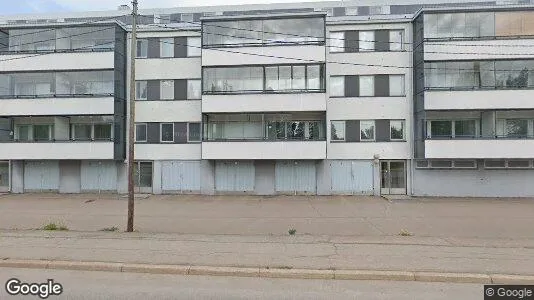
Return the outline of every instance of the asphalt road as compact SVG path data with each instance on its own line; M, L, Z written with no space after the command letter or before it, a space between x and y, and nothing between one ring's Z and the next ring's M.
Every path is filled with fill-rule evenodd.
M7 280L14 277L28 283L41 282L51 279L62 284L64 291L60 296L51 296L47 299L233 299L367 299L393 299L398 300L411 299L483 299L482 285L474 284L425 283L413 282L367 281L317 280L275 279L196 276L158 275L145 274L79 271L22 269L0 268L0 280L2 287L0 294L0 299L40 299L36 296L14 297L7 294L5 287Z

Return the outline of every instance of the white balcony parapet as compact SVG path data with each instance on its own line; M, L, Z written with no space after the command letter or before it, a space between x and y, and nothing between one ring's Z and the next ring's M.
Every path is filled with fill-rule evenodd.
M490 158L534 158L534 139L471 139L467 140L463 139L454 139L450 140L425 140L425 158L455 158L459 159Z
M326 159L326 141L242 141L212 142L202 142L202 159L277 159L281 160L286 159Z
M113 141L79 142L64 141L66 142L6 142L0 143L0 159L9 160L41 160L52 159L56 160L63 159L75 159L79 160L96 159L114 159L114 145Z

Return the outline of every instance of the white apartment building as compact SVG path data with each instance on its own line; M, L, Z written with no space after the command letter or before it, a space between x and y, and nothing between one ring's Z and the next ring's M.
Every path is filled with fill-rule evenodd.
M534 186L527 184L534 179L534 103L534 18L534 6L524 1L509 3L469 1L461 5L444 1L425 1L424 6L413 1L382 1L376 0L157 9L141 10L137 38L135 120L135 141L126 141L129 81L128 63L131 22L128 10L49 16L4 16L0 21L0 190L18 193L31 191L86 192L126 192L125 150L128 142L135 142L137 192L149 193L358 195L473 196L534 196Z

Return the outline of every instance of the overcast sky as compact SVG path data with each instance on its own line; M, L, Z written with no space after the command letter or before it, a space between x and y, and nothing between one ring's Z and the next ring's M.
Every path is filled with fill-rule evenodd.
M58 12L81 11L110 10L116 9L119 5L124 4L131 5L131 0L0 0L0 15L35 13L49 13ZM139 9L148 8L160 8L181 6L218 5L262 3L304 2L313 1L319 1L317 0L227 0L139 0Z

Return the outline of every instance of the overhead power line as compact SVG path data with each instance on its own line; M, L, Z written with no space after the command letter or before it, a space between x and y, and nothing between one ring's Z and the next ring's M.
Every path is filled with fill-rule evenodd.
M209 27L214 27L234 30L239 31L247 31L251 32L272 34L289 36L307 38L343 41L354 42L365 42L386 43L395 44L412 45L412 43L406 42L384 41L379 41L356 39L337 38L331 37L322 36L320 37L316 36L296 34L288 33L265 31L250 29L218 25L208 24L216 21L203 22L202 26ZM514 45L487 45L467 44L463 44L441 43L431 42L435 45L443 45L463 47L472 47L476 46L491 47L517 47ZM197 22L183 21L179 21L176 23L183 23L190 24L198 26L201 25ZM518 47L534 47L534 45L518 45ZM165 25L163 24L145 24L148 25ZM334 32L340 32L351 31L349 30L342 31L331 31ZM156 19L161 19L163 18L157 17L153 17ZM359 30L362 31L374 31L372 30ZM402 29L392 29L395 30L404 30ZM215 33L206 33L209 34L217 34ZM226 20L221 20L222 23Z
M209 50L214 50L214 51L230 53L248 55L262 57L281 59L289 60L306 62L311 63L330 63L335 64L356 66L375 67L393 68L402 69L413 69L413 66L402 66L388 65L376 64L358 63L350 62L326 61L322 61L307 59L291 57L272 55L254 53L232 50L225 48L209 48ZM161 43L184 46L199 49L203 48L200 46L196 46L173 42L159 41ZM436 70L459 70L472 71L472 69L454 68L430 68L426 67L425 70L435 69ZM498 71L520 71L524 69L512 70L504 70L498 69ZM151 24L155 26L159 26L161 25L155 24Z

